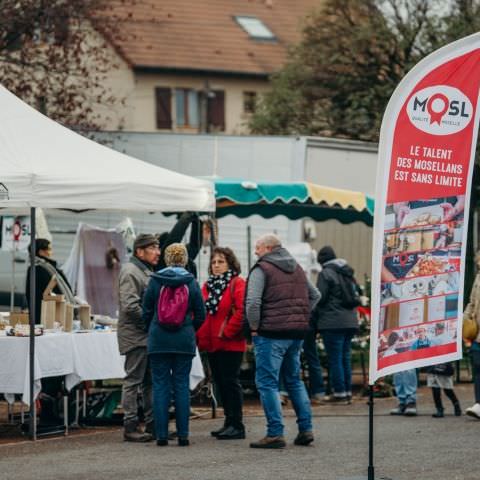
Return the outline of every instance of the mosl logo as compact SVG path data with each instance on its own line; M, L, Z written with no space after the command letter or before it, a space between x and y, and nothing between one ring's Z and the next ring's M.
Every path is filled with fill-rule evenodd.
M435 135L450 135L461 131L469 124L473 115L473 108L469 98L456 88L444 85L438 85L423 89L415 93L410 99L407 105L407 113L411 123L417 128L427 133Z

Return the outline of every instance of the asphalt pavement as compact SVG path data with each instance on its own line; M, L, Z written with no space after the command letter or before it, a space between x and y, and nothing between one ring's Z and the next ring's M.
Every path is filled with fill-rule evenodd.
M220 419L201 418L191 421L191 447L178 447L174 441L167 447L157 447L155 443L135 444L122 442L121 429L90 430L85 429L66 437L46 439L35 442L24 441L0 445L0 479L31 480L93 480L97 479L140 480L160 479L165 480L348 480L366 478L368 459L368 409L365 398L357 398L351 406L314 406L315 443L308 447L293 446L296 430L295 418L292 410L287 408L285 412L286 434L288 445L285 450L255 450L248 447L249 442L264 436L264 419L259 406L249 406L246 412L247 440L219 441L211 437L209 431L220 426ZM454 417L448 400L444 398L447 416L442 419L433 419L430 390L424 387L419 391L419 416L411 418L390 416L387 411L395 405L395 399L376 399L375 404L375 448L374 455L375 479L410 480L480 480L480 421L465 417ZM472 385L460 385L456 389L464 408L471 404Z

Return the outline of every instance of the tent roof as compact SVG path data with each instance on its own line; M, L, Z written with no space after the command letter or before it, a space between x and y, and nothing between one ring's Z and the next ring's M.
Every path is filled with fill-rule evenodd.
M190 177L143 162L96 143L47 118L23 102L0 85L0 181L8 190L8 199L4 199L5 195L0 195L0 207L22 208L29 207L60 208L77 210L90 209L164 211L213 211L215 207L213 189L211 182Z
M220 218L230 214L243 218L256 214L266 218L283 215L290 219L297 219L308 217L318 221L335 219L343 223L351 223L355 221L361 221L369 225L373 225L374 200L363 193L327 187L306 182L258 182L224 179L215 179L215 183L217 206L216 216Z

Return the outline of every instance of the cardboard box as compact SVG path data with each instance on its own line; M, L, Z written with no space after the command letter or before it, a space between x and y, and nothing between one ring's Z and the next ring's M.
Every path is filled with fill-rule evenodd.
M72 304L66 303L65 308L65 316L64 331L67 332L71 332L73 328L73 324L74 308Z
M56 315L56 301L42 300L41 313L41 322L45 329L49 330L54 328L55 319Z
M81 324L81 328L87 330L91 329L91 309L90 305L80 305L78 308L79 313L79 317Z
M14 326L17 324L23 324L28 325L29 323L29 313L27 312L10 312L10 316L9 320L10 326Z

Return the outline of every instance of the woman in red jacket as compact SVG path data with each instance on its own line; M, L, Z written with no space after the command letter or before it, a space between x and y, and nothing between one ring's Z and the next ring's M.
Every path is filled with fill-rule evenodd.
M239 276L240 272L240 265L232 249L216 247L212 253L209 269L209 278L203 287L202 291L207 312L207 318L197 333L198 346L200 351L206 351L214 381L221 396L225 417L224 427L210 433L219 440L245 439L245 429L242 419L243 396L239 378L241 362L246 348L246 343L243 333L243 307L245 291L245 280Z

